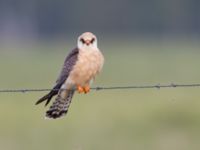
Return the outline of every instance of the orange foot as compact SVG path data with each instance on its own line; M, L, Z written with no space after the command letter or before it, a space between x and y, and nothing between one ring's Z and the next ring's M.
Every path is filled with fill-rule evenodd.
M81 93L85 92L84 88L79 85L77 85L77 90L80 94Z
M85 94L89 92L90 92L90 86L88 85L84 86L83 89Z

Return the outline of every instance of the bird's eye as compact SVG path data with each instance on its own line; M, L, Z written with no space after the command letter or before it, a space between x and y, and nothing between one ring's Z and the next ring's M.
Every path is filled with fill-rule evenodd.
M79 40L83 43L85 43L84 39L82 38Z
M95 40L95 38L92 38L91 42L92 44Z

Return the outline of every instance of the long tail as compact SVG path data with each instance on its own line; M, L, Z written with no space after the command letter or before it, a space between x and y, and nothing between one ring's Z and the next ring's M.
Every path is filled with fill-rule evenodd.
M59 92L58 95L53 103L50 107L48 111L46 113L46 117L55 119L63 116L68 112L68 109L70 105L72 98L74 94L74 90L66 90Z

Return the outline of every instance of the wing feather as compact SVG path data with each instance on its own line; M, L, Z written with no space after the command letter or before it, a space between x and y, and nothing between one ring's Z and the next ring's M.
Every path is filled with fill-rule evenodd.
M70 72L73 68L74 64L75 65L78 58L79 49L77 48L74 49L69 53L64 62L64 64L61 71L59 76L57 80L56 79L56 83L52 90L47 94L41 98L36 102L36 105L46 100L47 100L45 105L47 105L50 101L53 96L57 95L59 90L68 77L70 73Z

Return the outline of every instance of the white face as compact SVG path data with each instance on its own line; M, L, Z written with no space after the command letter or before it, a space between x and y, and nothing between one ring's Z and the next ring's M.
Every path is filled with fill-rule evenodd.
M97 49L97 39L95 35L89 32L87 32L83 33L80 37L79 35L78 42L78 47L79 49L90 48Z

